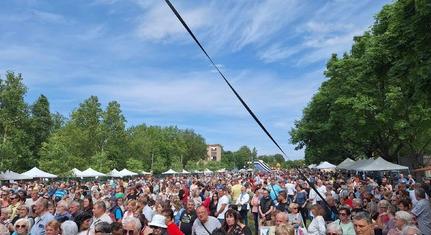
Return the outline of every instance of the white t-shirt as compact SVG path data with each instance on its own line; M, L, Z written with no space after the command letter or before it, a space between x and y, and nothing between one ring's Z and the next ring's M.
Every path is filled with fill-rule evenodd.
M228 209L229 199L226 195L223 195L219 200L217 204L217 210L218 212L221 208L223 204L227 204L226 205L223 212L218 215L217 218L220 219L225 219L224 216L224 215Z
M294 195L296 191L295 186L295 184L291 183L287 183L286 186L287 194L290 195Z

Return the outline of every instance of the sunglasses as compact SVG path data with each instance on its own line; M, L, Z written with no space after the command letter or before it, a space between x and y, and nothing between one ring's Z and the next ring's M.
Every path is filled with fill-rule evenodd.
M16 225L15 228L26 228L26 225Z

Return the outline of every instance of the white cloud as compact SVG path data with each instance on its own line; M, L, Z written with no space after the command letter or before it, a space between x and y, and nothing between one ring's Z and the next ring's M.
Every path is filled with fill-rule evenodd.
M65 23L66 21L65 17L63 15L51 12L43 11L34 9L31 12L32 17L46 22L53 23Z

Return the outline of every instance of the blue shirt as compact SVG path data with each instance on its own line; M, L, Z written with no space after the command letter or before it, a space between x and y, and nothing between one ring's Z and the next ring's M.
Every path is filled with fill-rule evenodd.
M33 225L31 229L30 234L35 235L45 235L45 227L47 223L53 220L54 220L54 216L50 213L49 212L45 212L41 217L37 217L35 220L35 224Z
M279 194L281 190L282 190L280 186L276 184L272 185L269 185L268 188L270 191L270 196L273 201L276 201Z

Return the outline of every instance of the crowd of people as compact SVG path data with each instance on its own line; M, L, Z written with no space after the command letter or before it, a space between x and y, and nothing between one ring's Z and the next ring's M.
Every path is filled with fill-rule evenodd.
M341 172L326 172L303 169L306 180L300 177L296 171L278 171L270 174L260 173L235 173L231 172L209 175L177 175L162 177L142 176L125 179L102 179L85 181L74 179L47 181L28 181L8 183L2 182L1 193L0 235L6 234L27 235L59 235L111 234L146 235L150 234L159 235L205 235L218 234L241 235L257 234L262 235L306 235L380 235L431 235L430 180L426 178L416 181L410 174L407 178L402 174L372 177L363 175L352 175Z

